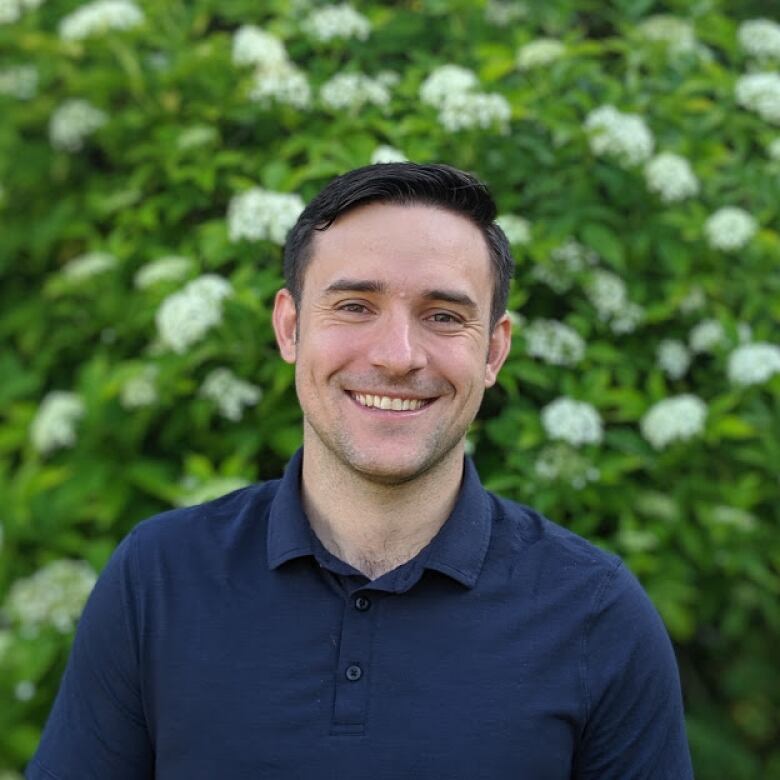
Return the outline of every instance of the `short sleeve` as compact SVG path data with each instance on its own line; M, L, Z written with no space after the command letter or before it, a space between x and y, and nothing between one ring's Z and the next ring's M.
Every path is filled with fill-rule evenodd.
M139 681L139 652L137 631L134 624L133 561L134 536L130 534L118 547L100 577L88 600L78 625L75 639L61 684L36 754L26 770L27 780L143 780L154 777L152 746L145 719Z
M588 715L575 761L575 777L580 780L692 780L693 775L685 728L682 699L676 661L669 637L659 615L636 579L620 564L611 571L594 597L594 607L584 639L582 669Z

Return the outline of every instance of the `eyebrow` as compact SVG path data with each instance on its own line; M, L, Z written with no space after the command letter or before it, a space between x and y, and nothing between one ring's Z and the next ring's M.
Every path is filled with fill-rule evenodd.
M341 278L334 281L324 290L325 294L336 292L362 292L380 294L387 292L387 286L382 281ZM432 301L440 301L463 306L476 310L478 308L476 302L467 294L459 291L437 288L425 291L422 295L424 299Z

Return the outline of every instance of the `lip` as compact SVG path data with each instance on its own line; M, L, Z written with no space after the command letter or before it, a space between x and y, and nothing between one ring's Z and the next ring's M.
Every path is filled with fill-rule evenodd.
M374 415L378 415L396 419L419 416L432 406L438 399L438 397L425 398L426 403L420 408L413 410L401 410L383 409L376 407L369 407L362 404L354 397L356 394L386 396L403 400L420 400L420 396L412 396L392 393L394 394L363 391L345 390L345 393L356 407L365 412Z

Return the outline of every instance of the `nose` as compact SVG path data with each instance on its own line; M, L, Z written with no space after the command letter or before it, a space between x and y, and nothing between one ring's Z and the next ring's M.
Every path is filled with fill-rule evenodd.
M405 312L396 311L379 318L372 329L368 350L368 358L372 365L383 369L388 375L405 376L426 366L428 358L424 343L424 337L420 330L419 326L411 315Z

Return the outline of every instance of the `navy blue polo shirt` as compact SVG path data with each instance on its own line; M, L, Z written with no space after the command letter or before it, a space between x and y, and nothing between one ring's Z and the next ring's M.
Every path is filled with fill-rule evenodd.
M372 581L328 553L313 534L302 508L299 487L302 455L299 451L280 480L250 487L203 505L169 512L139 524L117 549L91 595L80 622L68 666L36 756L26 771L29 780L193 780L279 778L390 779L408 778L564 780L568 779L692 778L675 659L662 622L636 580L617 559L526 508L485 492L469 460L455 508L435 539L411 561Z

